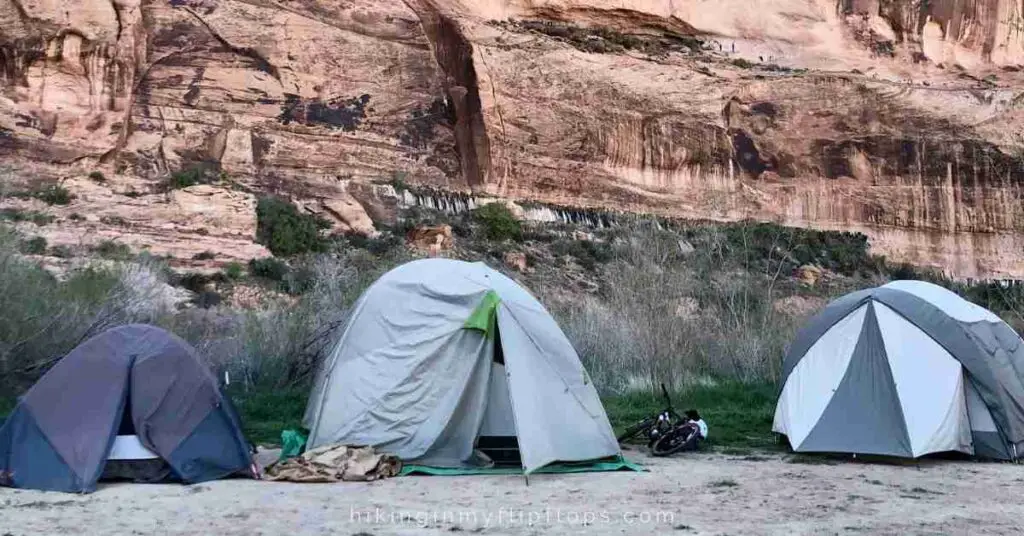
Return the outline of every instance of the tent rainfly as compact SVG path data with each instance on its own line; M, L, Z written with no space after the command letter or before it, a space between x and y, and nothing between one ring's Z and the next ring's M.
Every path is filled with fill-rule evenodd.
M169 469L169 476L190 484L250 471L252 462L248 442L244 439L238 417L229 399L223 396L212 373L201 362L187 342L161 329L144 325L128 325L111 329L84 342L57 363L20 400L16 408L0 429L0 484L12 487L71 492L93 492L109 461L152 457Z
M322 366L304 416L311 448L333 443L375 446L410 463L436 467L472 467L490 463L477 447L488 438L510 437L517 441L520 464L527 474L555 462L587 461L620 455L620 449L598 395L574 349L553 318L537 300L514 281L482 264L440 259L409 262L384 275L360 297L341 338Z
M1018 334L994 314L941 287L921 281L896 281L877 288L854 292L831 303L800 331L784 361L783 387L774 418L774 430L785 435L796 452L835 452L915 458L931 453L955 451L994 459L1018 459L1024 440L1024 344Z

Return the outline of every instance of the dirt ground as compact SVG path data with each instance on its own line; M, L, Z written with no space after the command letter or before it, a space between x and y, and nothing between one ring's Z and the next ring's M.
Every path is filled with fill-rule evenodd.
M159 534L278 535L395 535L468 533L489 534L752 534L1018 534L1024 531L1024 508L1021 493L1024 477L1023 465L933 460L899 465L826 460L778 454L691 454L669 459L650 458L635 450L626 453L651 469L644 473L603 473L533 476L527 486L522 477L402 477L374 483L296 484L235 480L214 482L195 486L108 484L89 496L0 489L0 536L40 534L154 535Z

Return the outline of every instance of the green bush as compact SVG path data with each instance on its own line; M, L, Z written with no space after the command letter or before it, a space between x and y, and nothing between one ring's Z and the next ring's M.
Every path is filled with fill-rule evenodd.
M271 257L266 258L249 260L249 270L252 275L273 281L283 281L291 269L286 263L278 259Z
M112 260L128 260L131 256L131 250L128 245L111 240L104 240L92 248L93 252L105 259Z
M34 194L35 197L50 205L69 205L75 197L68 189L59 184L54 184L37 191Z
M224 270L224 274L228 279L233 280L238 280L242 278L244 274L244 268L240 263L232 261L225 266Z
M53 222L56 217L37 211L27 211L19 209L9 208L5 209L0 209L0 220L15 222L29 221L38 226L44 226Z
M590 240L558 240L552 244L551 248L553 253L562 256L568 255L576 259L579 264L586 269L592 271L596 269L599 264L603 264L611 261L614 257L611 247L606 244Z
M124 218L120 216L111 216L107 215L100 218L100 222L107 225L116 226L126 227L130 225L128 221Z
M27 255L41 255L46 253L47 247L47 240L41 236L37 236L24 241L20 244L20 252Z
M499 241L508 240L518 241L522 239L522 224L517 220L508 207L500 203L490 203L473 211L474 219L481 224L486 238Z
M736 58L730 62L735 66L744 69L749 69L754 68L755 64L749 61L742 58Z
M74 257L74 253L70 247L66 245L57 245L50 248L50 255L54 257L68 259Z
M181 189L200 184L206 182L206 178L205 168L200 165L196 165L173 173L167 178L165 185L167 190Z
M400 237L390 233L385 233L375 237L369 237L360 234L353 233L345 235L345 239L349 246L358 249L363 249L377 256L384 255L397 248L401 247L403 242Z
M320 231L330 227L330 223L318 216L301 214L293 204L286 200L276 197L265 197L260 199L257 205L257 241L268 247L274 255L286 257L308 252L324 251L327 242L320 236Z

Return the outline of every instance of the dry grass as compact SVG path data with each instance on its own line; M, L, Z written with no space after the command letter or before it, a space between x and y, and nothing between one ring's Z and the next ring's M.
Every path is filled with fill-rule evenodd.
M605 268L602 294L577 301L551 304L565 331L579 351L596 383L613 393L648 388L664 383L679 389L706 378L725 378L747 382L771 382L777 380L785 348L801 321L801 317L775 311L774 302L791 292L782 286L783 273L778 269L750 271L707 244L692 250L674 233L654 229L631 233L616 246L617 259Z

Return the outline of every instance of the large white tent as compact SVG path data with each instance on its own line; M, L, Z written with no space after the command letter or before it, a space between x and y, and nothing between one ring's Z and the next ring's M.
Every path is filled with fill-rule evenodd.
M994 314L937 285L919 281L897 281L872 289L856 292L834 301L802 330L793 343L784 363L783 387L774 418L774 431L786 435L795 452L841 452L912 457L951 451L1002 459L1017 459L1024 439L1024 344L1018 334Z
M523 469L528 473L555 462L587 461L620 455L620 449L597 393L570 342L544 307L520 285L483 264L430 258L405 264L384 275L361 296L338 344L326 360L309 401L305 419L311 448L331 443L371 445L416 464L440 467L468 467L482 462L477 447L481 437L512 437L517 443Z

